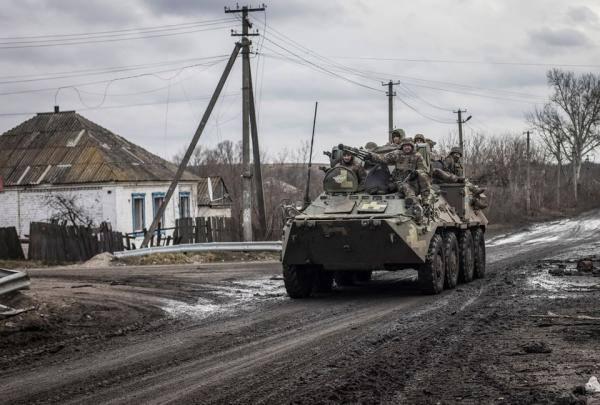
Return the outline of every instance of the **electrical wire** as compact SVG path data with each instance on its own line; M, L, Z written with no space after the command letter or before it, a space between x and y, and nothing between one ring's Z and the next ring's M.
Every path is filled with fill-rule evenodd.
M161 67L196 61L218 59L228 57L228 55L216 55L207 57L191 58L173 61L166 61L144 64L140 64L124 66L89 69L51 73L44 73L29 75L5 76L0 78L0 84L11 84L41 81L58 80L77 77L84 77L129 71L146 69L156 67ZM10 78L15 78L19 80L5 80Z
M107 80L103 80L87 82L62 86L48 87L44 88L21 90L0 92L0 96L7 95L25 94L32 93L50 91L54 91L58 88L76 87L80 87L98 84L103 84L118 80L123 80L142 77L145 76L153 76L158 74L171 72L180 70L181 69L187 69L202 66L207 66L211 67L228 59L227 57L222 59L205 63L200 63L169 69L160 70L155 72L149 72L128 76L115 78Z
M222 18L220 19L208 20L174 24L156 26L131 28L114 30L79 33L61 34L49 34L29 36L5 37L0 37L0 41L13 40L21 40L41 38L66 37L91 36L105 34L122 33L132 31L141 31L161 29L176 27L186 27L192 25L199 25L233 21L236 20L233 18Z
M463 64L473 64L496 65L523 66L562 67L600 68L600 64L571 64L559 63L537 62L524 62L502 61L479 61L459 60L437 59L419 59L405 58L363 57L341 56L332 56L332 58L337 59L371 60L376 61L399 61L404 62L427 63Z
M160 105L164 105L166 101L161 101L159 102L136 103L130 104L122 104L105 106L95 107L86 107L76 110L79 111L104 110L111 109L115 109L128 108L150 106ZM200 97L192 98L188 100L171 100L170 103L175 104L192 101L209 100L213 96L206 96ZM18 116L29 115L35 115L39 113L34 111L33 112L28 112L0 113L0 117ZM242 94L238 92L236 93L226 94L222 94L221 97L238 97Z
M84 40L66 41L51 43L37 43L26 45L12 45L8 43L4 45L0 45L0 50L5 49L15 49L34 48L49 47L75 45L83 45L101 43L106 43L153 38L165 37L179 35L225 29L225 28L230 29L233 27L230 23L224 24L222 23L218 26L209 28L189 30L185 30L177 32L152 34L148 35L132 36L121 38L110 38L102 39Z

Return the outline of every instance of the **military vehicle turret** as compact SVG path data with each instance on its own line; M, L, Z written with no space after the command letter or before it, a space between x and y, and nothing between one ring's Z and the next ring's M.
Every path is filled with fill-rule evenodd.
M341 286L369 280L373 270L397 271L407 269L417 269L420 288L424 294L436 294L446 289L452 289L460 282L469 282L474 278L485 277L485 231L488 222L484 214L473 202L475 197L467 184L434 184L435 195L431 204L420 211L406 205L402 195L394 191L387 167L371 166L364 184L359 184L356 176L350 169L335 165L342 149L351 151L355 156L365 158L369 153L341 145L326 153L333 160L323 179L323 192L303 210L290 208L284 224L282 258L284 282L288 295L293 298L305 298L316 292L326 292L332 289L334 280Z

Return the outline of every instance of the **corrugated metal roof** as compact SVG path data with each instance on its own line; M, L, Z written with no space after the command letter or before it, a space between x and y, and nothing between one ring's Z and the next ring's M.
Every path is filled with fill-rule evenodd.
M175 165L159 157L94 123L73 111L55 113L40 113L0 136L0 175L5 179L5 186L18 185L49 184L68 184L114 182L169 181L173 179L177 169ZM201 181L201 178L185 171L181 180Z

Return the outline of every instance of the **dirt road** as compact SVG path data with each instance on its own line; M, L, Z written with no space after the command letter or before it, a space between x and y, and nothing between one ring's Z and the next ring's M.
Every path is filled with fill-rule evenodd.
M574 220L537 226L524 232L498 236L488 241L488 277L436 296L423 296L417 291L413 273L375 273L375 280L362 286L342 289L308 300L290 300L285 296L278 262L203 265L48 269L30 271L33 289L11 304L35 303L36 311L0 322L0 403L320 403L551 403L576 400L570 392L594 375L600 376L600 353L597 349L600 335L600 277L554 277L547 270L571 259L596 253L600 244L600 214L595 212Z

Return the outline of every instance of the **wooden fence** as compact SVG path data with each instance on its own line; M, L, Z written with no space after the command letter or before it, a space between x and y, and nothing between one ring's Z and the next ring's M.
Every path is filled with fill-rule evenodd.
M197 243L233 241L234 238L231 218L221 217L199 217L195 218L182 218L176 220L176 226L173 235L173 244Z
M121 232L113 232L109 223L102 223L98 229L82 226L68 226L64 224L34 222L30 224L29 259L55 263L64 262L85 261L99 253L119 251L123 250L123 236Z
M9 227L5 228L0 228L0 259L15 260L24 259L24 255L18 235L15 227Z

